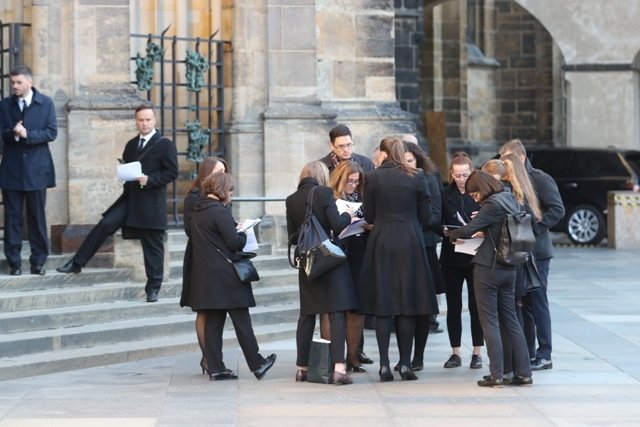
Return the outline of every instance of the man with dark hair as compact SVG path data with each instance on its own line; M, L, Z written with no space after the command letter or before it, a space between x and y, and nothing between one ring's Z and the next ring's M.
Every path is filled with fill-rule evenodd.
M549 233L549 229L562 219L565 213L564 206L557 185L551 176L540 170L533 168L526 156L526 150L519 138L507 142L500 148L499 152L501 156L513 153L518 157L528 172L538 198L543 215L541 220L533 225L536 238L534 253L536 266L543 280L543 287L537 291L529 293L523 298L523 308L524 330L531 361L532 370L543 370L552 369L553 364L551 359L552 345L552 338L551 319L547 294L550 261L553 256L553 247ZM539 344L536 349L536 337Z
M103 214L103 218L90 232L75 255L63 266L56 270L62 273L80 273L83 266L90 260L107 238L121 228L130 233L141 240L147 281L145 289L148 302L156 302L163 278L164 256L164 239L167 222L166 202L167 196L167 185L177 178L178 172L177 151L174 143L159 133L155 128L156 120L153 108L146 103L135 109L136 127L140 134L126 143L122 158L125 163L140 161L143 175L136 180L123 183L123 194Z
M26 206L26 213L30 247L31 247L30 268L31 274L43 275L47 272L43 269L49 253L49 246L45 210L47 188L55 187L55 171L49 143L57 138L57 124L54 105L51 99L35 89L33 85L31 70L24 65L10 71L10 81L13 94L3 100L0 106L0 122L2 137L2 144L0 168L0 187L2 191L4 206L4 252L10 268L10 275L21 275L22 223L23 206Z
M345 160L352 160L361 165L365 174L374 169L373 162L367 157L354 153L354 144L350 130L345 124L338 124L330 130L329 135L331 153L319 160L326 164L331 173L339 162Z

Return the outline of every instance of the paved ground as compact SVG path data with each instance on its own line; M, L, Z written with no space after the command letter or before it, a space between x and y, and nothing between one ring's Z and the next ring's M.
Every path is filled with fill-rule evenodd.
M269 343L262 348L263 353L277 352L278 361L262 382L254 379L236 348L225 351L227 365L238 370L241 378L236 382L212 382L198 371L199 355L189 354L9 381L0 382L0 427L81 426L210 426L214 425L265 426L315 426L338 425L375 427L380 426L603 426L640 425L640 267L640 251L615 251L604 248L559 248L551 266L550 293L554 326L554 370L534 374L534 387L490 389L479 388L474 382L489 370L471 370L467 367L470 355L468 326L464 331L463 346L467 347L461 368L445 370L441 366L450 353L446 333L431 335L427 346L426 369L419 373L419 381L379 383L375 364L367 373L354 375L355 385L342 387L294 382L295 344L293 340ZM366 352L377 359L377 348L372 331L366 331Z

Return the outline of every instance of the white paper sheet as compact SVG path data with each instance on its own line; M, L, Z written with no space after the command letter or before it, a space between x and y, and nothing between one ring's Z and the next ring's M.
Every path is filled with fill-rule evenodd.
M117 174L118 180L123 181L134 181L143 176L141 168L141 164L138 160L134 162L126 163L117 166Z
M350 209L355 212L362 204L363 203L357 202L348 202L342 199L337 199L336 201L336 205L339 212L341 214L345 212L349 209Z
M246 219L242 224L238 231L246 231L250 229L262 221L259 217L255 219Z
M467 254L472 255L476 255L477 250L480 245L484 240L483 238L473 238L471 239L457 239L454 245L454 252Z
M360 234L365 232L364 226L367 222L363 219L356 219L339 234L339 238L342 239L354 235Z
M244 231L246 232L247 238L245 245L243 249L243 252L257 252L259 247L258 244L253 227L251 227Z

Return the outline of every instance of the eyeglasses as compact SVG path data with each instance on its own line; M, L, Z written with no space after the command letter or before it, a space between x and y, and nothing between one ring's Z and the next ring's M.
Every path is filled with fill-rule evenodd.
M467 173L463 173L465 174L456 174L452 175L454 179L465 179L469 177L471 175Z
M349 185L358 185L360 181L359 180L359 179L354 180L348 179L347 178L346 184Z
M348 143L344 144L335 145L333 146L341 150L347 150L352 149L355 144L353 143Z

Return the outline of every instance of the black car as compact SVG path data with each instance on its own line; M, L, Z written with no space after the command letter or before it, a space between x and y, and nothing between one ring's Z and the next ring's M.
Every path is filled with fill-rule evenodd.
M607 230L606 217L608 204L607 191L638 191L640 172L640 151L611 148L594 149L590 148L561 148L527 147L527 155L533 166L544 171L554 178L558 186L566 211L565 217L553 228L558 231L564 231L575 244L597 244L606 236Z

